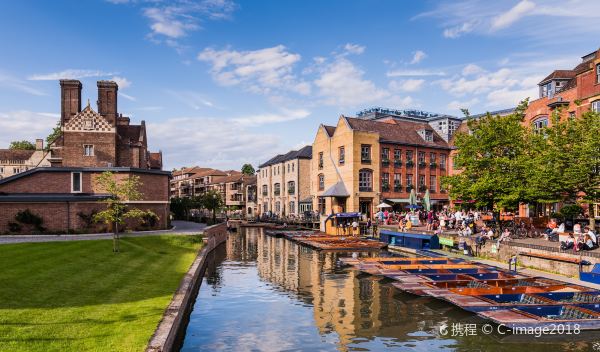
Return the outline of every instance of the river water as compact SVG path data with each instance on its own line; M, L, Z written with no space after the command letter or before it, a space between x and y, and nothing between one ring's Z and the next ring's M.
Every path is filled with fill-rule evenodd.
M282 238L266 236L260 228L249 228L229 236L227 243L213 252L214 263L208 267L192 312L181 351L417 351L545 351L600 351L600 332L588 332L578 335L557 335L538 338L531 336L504 335L495 331L488 336L481 331L487 322L450 304L429 297L418 297L403 293L392 286L389 280L368 276L348 267L340 268L336 263L339 256L348 254L315 251Z

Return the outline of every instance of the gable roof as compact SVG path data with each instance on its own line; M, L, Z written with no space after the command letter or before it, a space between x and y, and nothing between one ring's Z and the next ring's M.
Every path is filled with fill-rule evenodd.
M385 143L391 143L449 149L450 147L446 141L440 137L434 129L427 122L418 122L399 120L394 120L383 122L372 120L367 120L358 118L344 117L347 121L352 129L360 131L378 133L380 138L380 142ZM418 132L422 130L429 130L433 135L433 141L430 142L423 139Z
M63 127L63 131L70 131L81 132L90 131L99 132L114 132L115 128L102 116L91 108L88 100L88 105L84 109L78 113L66 123ZM88 122L92 122L90 126L87 126Z
M264 163L259 165L259 168L261 168L275 164L280 163L291 160L298 159L312 159L312 145L308 145L298 150L293 150L285 154L280 154L270 159Z
M557 79L571 79L575 77L577 73L573 70L555 70L549 75L540 82L540 84L550 80Z
M334 126L323 125L323 126L325 130L329 136L330 138L335 133L336 127Z
M0 149L0 160L28 160L32 156L35 151L36 150L22 150L4 149Z

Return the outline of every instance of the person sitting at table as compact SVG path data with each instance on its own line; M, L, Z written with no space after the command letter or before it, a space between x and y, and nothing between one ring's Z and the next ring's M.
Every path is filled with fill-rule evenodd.
M575 238L573 234L574 233L569 233L569 237L564 241L561 241L561 247L560 245L561 250L566 250L571 249L575 247Z

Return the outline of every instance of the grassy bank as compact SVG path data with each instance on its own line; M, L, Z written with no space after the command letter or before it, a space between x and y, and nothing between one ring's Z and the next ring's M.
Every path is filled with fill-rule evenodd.
M121 239L121 254L112 254L112 241L104 240L0 245L0 351L143 351L181 279L191 264L201 243L198 236L166 236L131 237Z

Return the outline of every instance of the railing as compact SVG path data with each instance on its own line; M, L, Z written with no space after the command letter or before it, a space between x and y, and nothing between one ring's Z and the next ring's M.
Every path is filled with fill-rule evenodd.
M372 192L372 187L359 187L359 191L362 192Z
M406 166L408 167L412 167L414 166L414 162L413 160L410 160L406 161Z
M382 184L381 188L382 190L382 192L389 192L390 188L391 187L387 184Z
M361 163L368 164L369 164L371 163L371 159L370 158L366 159L368 158L362 158L361 156Z
M402 190L402 185L400 184L395 184L394 187L394 192L401 192Z
M275 196L279 196L280 194L280 190L275 190L274 193Z
M394 167L400 167L402 166L402 162L401 159L395 159L394 162Z
M292 195L295 194L295 188L292 188L288 189L288 194Z
M551 252L560 253L570 254L584 256L596 258L600 258L600 252L588 251L583 251L575 252L573 249L565 250L560 249L560 247L554 247L542 245L530 244L518 242L510 241L505 244L514 247L519 247L531 249L542 250Z
M421 167L425 167L426 165L427 164L423 161L419 161L418 166Z
M263 191L262 194L263 196L267 196L268 194L268 192L267 191Z
M431 163L429 164L431 165L429 165L431 169L435 169L437 167L437 163L433 162Z
M389 166L390 162L390 160L388 159L382 159L381 162L382 166L386 167Z

